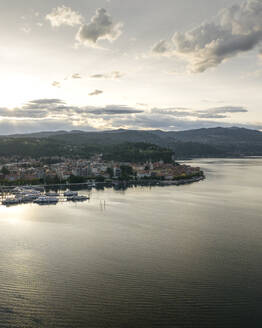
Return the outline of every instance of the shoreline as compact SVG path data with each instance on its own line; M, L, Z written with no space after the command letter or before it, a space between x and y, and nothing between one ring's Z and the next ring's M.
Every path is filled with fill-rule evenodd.
M195 177L187 179L178 180L176 181L177 180L171 181L161 181L161 184L165 186L174 185L181 185L188 184L201 181L206 179L205 175L197 177Z
M22 188L41 189L41 191L50 190L65 190L71 188L76 190L78 186L81 189L90 189L95 188L99 189L108 188L115 188L124 189L129 187L138 186L170 186L172 185L177 186L201 181L206 179L205 174L200 176L193 177L177 180L156 180L152 179L152 180L148 179L140 180L129 180L124 181L118 180L107 182L101 182L89 181L81 183L69 183L53 184L49 184L29 185L31 184L23 185L15 185L11 186L5 185L0 186L0 193L7 193L11 192L16 188Z

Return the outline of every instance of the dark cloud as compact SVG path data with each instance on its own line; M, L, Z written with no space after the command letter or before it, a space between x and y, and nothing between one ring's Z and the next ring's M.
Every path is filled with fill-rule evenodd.
M38 99L30 101L27 103L30 107L30 105L34 105L38 104L41 105L60 104L64 104L65 102L63 100L55 98L49 98L45 99Z
M224 107L219 107L208 109L208 111L215 113L245 113L249 111L247 109L243 107L227 106L222 106Z
M25 110L42 109L49 109L57 107L57 106L65 104L62 100L58 99L54 98L56 99L38 99L27 102L24 106L20 108L20 110ZM17 109L19 110L19 108Z
M212 112L210 113L206 112L208 113L202 112L204 113L198 113L194 116L198 118L211 119L224 119L228 117L229 116L225 115L213 113Z
M28 102L22 107L12 109L4 108L0 108L0 116L5 117L15 117L19 118L28 117L41 118L53 116L66 116L71 117L74 115L78 115L83 117L98 115L98 116L109 115L124 115L145 113L145 111L140 109L135 108L122 105L110 105L103 107L99 107L85 106L81 107L68 105L63 101L59 99L37 99ZM151 117L167 117L168 119L177 118L190 118L188 119L197 118L226 118L228 114L244 113L248 110L242 107L230 106L220 107L201 110L196 110L185 108L154 108L146 114ZM100 90L96 90L91 94L101 94Z
M221 107L213 108L202 110L197 110L182 108L169 108L165 109L153 108L151 111L152 114L155 114L168 115L172 117L184 117L195 118L216 119L223 119L228 117L228 114L243 113L249 112L248 111L248 110L242 107L229 106L227 107Z
M138 116L126 118L118 118L112 121L112 127L116 128L139 129L158 129L174 131L195 129L202 128L208 128L221 126L222 127L232 127L230 126L244 127L252 129L262 130L262 124L245 124L229 122L230 123L220 121L204 120L195 120L183 119L172 117L165 116L161 115L154 115L152 116L143 114Z
M88 119L88 117L102 116L123 115L138 114L144 112L140 110L126 106L120 105L110 105L103 107L83 106L85 107L71 106L67 105L65 102L59 99L39 99L30 101L23 106L18 108L11 109L5 108L0 108L0 117L20 118L24 118L45 119L52 117L58 119L64 119L66 118L71 120L76 119L74 120Z
M86 117L89 115L96 116L111 115L124 115L145 113L145 111L136 108L120 105L110 105L103 107L97 107L87 106L81 107L68 105L63 101L59 99L38 99L27 102L23 107L11 109L5 108L0 108L0 116L3 117L24 118L28 117L39 118L46 118L52 116L65 116L72 117L74 114L82 117ZM147 115L151 117L167 117L168 119L177 118L190 118L188 119L197 118L209 118L216 119L227 118L229 114L242 113L248 112L246 108L241 107L231 106L221 107L200 110L196 110L185 108L153 108ZM99 90L96 90L91 93L95 95L103 92Z
M88 110L88 114L89 113L96 115L119 115L136 114L143 113L143 111L141 110L139 110L125 106L107 106L104 108L99 108Z
M111 17L104 8L100 8L96 10L96 14L92 18L90 23L82 25L79 30L76 37L77 41L80 43L91 46L95 46L98 40L102 40L115 41L122 33L122 24L113 22Z
M261 0L247 0L241 4L222 10L216 18L217 22L204 23L194 29L184 32L176 32L171 40L162 40L155 45L152 50L156 55L177 56L188 61L191 72L203 72L208 69L216 66L223 62L227 59L237 55L237 54L251 50L258 46L262 43L262 4Z
M22 107L12 109L4 108L0 108L0 116L2 120L0 123L0 128L3 127L3 131L10 129L10 134L14 130L22 132L27 128L27 131L51 130L51 126L57 129L68 127L71 129L87 129L96 128L97 123L107 129L119 127L134 129L151 129L180 130L204 127L225 126L230 126L232 125L241 126L245 125L229 123L219 120L226 118L230 115L237 113L244 113L248 111L245 108L232 106L219 107L201 110L195 110L187 108L154 108L149 111L140 110L136 108L120 105L110 105L103 107L85 106L81 107L68 105L63 100L57 99L37 99L28 102ZM262 124L247 125L245 127L262 129Z

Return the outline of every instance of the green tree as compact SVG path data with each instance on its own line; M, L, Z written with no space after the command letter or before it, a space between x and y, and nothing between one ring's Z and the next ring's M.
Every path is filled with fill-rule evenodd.
M1 173L5 176L9 174L10 174L10 172L4 165L1 170Z
M119 168L121 168L121 178L124 179L129 179L132 174L133 176L133 170L131 166L123 165Z
M111 179L113 177L114 173L113 174L113 169L109 167L108 167L106 171L106 173L110 175Z
M95 179L96 182L104 182L105 180L106 179L102 176L97 176Z

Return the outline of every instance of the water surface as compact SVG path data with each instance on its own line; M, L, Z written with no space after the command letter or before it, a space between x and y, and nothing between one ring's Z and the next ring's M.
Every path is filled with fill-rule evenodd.
M179 186L129 189L123 192L110 189L92 192L90 201L83 203L62 203L55 206L21 205L13 207L0 207L0 327L12 328L17 327L88 327L92 328L203 327L262 327L261 307L262 295L262 210L261 195L262 159L211 159L194 161L191 165L199 165L204 169L207 177L205 181L189 185Z

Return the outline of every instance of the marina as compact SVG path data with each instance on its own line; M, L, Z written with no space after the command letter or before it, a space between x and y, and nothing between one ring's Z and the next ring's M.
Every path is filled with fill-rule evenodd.
M203 176L199 177L195 177L188 179L184 179L173 181L146 180L138 181L123 181L101 182L92 182L69 184L43 185L29 186L31 185L23 186L1 186L0 189L1 204L5 206L9 206L28 203L33 203L43 205L56 204L59 202L65 202L69 201L78 202L86 201L90 199L92 189L101 190L108 188L112 188L116 190L123 190L140 186L152 187L157 186L163 187L168 186L176 186L194 183L195 182L199 182L206 178ZM89 192L88 196L78 195L80 190L88 190Z
M40 192L38 187L33 187L25 186L23 187L17 187L4 193L1 193L1 204L5 206L9 206L21 204L32 203L40 205L44 205L57 204L58 202L75 201L73 202L81 201L85 201L90 199L90 195L86 196L82 195L79 195L77 191L68 190L63 193L59 192L51 192L53 191L45 192L44 189Z

